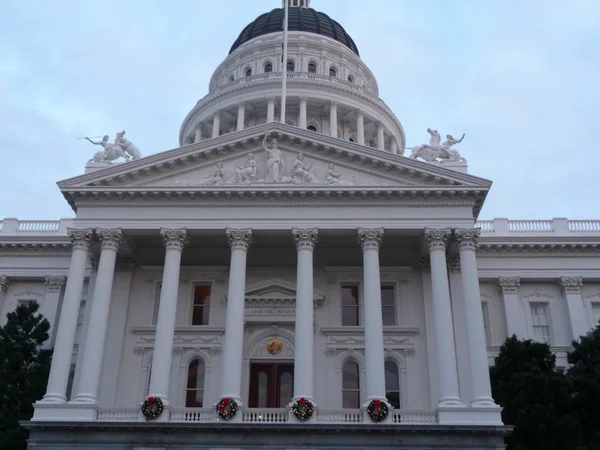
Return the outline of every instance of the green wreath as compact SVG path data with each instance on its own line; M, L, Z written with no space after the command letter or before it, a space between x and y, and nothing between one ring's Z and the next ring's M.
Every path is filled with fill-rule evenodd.
M314 411L314 407L311 401L304 398L300 398L300 399L293 403L291 407L291 410L295 416L297 418L302 421L308 420L313 415Z
M164 405L162 401L159 397L148 397L143 403L141 407L142 414L144 415L146 421L148 421L156 419L160 416L164 409Z
M377 400L372 400L367 408L367 412L372 421L376 423L383 421L387 418L389 414L389 410L388 406L385 401Z
M218 415L225 420L229 420L234 417L238 409L237 402L232 398L222 398L216 406Z

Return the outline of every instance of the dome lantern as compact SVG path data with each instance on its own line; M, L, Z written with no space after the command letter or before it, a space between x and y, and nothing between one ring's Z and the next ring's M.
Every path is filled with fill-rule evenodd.
M282 7L285 7L285 2L287 1L290 8L291 7L299 7L310 8L310 0L284 0L282 2Z

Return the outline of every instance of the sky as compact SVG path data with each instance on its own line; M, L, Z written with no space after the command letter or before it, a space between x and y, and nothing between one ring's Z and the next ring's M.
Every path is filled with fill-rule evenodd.
M598 144L600 119L600 0L312 0L311 6L340 22L356 42L362 58L378 79L380 95L404 125L408 147L428 142L427 127L437 128L442 135L467 133L464 142L456 147L469 162L469 173L494 181L479 218L542 219L565 217L572 219L600 219L600 151ZM180 124L194 104L207 93L210 76L225 57L241 30L258 15L281 6L281 0L172 0L51 0L0 0L0 149L1 159L0 218L14 217L25 220L49 220L74 216L55 183L82 174L86 162L98 149L79 137L113 135L122 128L146 156L177 147Z

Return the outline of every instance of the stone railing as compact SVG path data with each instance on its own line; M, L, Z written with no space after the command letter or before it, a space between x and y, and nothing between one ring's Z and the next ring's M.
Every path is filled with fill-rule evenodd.
M53 221L47 220L20 220L12 218L6 218L0 222L0 235L66 235L67 228L73 226L73 219L62 219Z
M546 234L571 234L594 233L600 234L600 220L569 220L565 218L555 218L551 220L510 220L502 218L497 219L477 221L476 226L481 228L482 234L486 235L493 234L501 235Z
M241 415L242 423L285 423L290 422L291 412L286 408L271 409L267 408L242 409L237 413ZM356 409L325 410L317 409L316 413L316 423L339 424L354 423L352 424L370 423L369 419L365 420L363 411ZM177 423L212 423L220 420L214 408L174 408L171 412L170 422ZM399 425L425 425L437 423L437 414L433 411L390 410L390 422ZM101 408L98 413L98 422L136 422L145 421L139 408L126 407L115 408Z
M367 95L376 96L375 94L364 87L354 83L335 77L305 72L287 72L287 76L288 80L292 80L296 79L307 80L322 81L334 83ZM271 72L269 73L263 73L237 79L233 81L224 83L218 86L216 90L223 90L233 86L270 80L277 80L282 78L282 72Z

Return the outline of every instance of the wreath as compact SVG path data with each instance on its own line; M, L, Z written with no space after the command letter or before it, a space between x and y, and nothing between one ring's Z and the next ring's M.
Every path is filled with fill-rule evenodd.
M311 401L310 401L305 398L301 398L291 405L291 410L297 419L303 421L307 420L313 415L314 411L314 407Z
M377 423L383 421L388 417L389 411L388 405L384 401L378 400L372 400L367 408L367 412L372 421Z
M237 403L234 399L230 398L222 398L216 406L218 415L223 419L228 420L234 417L238 409Z
M142 413L144 416L146 421L148 421L156 419L160 416L163 411L164 407L163 402L160 397L148 397L143 403L141 409Z

